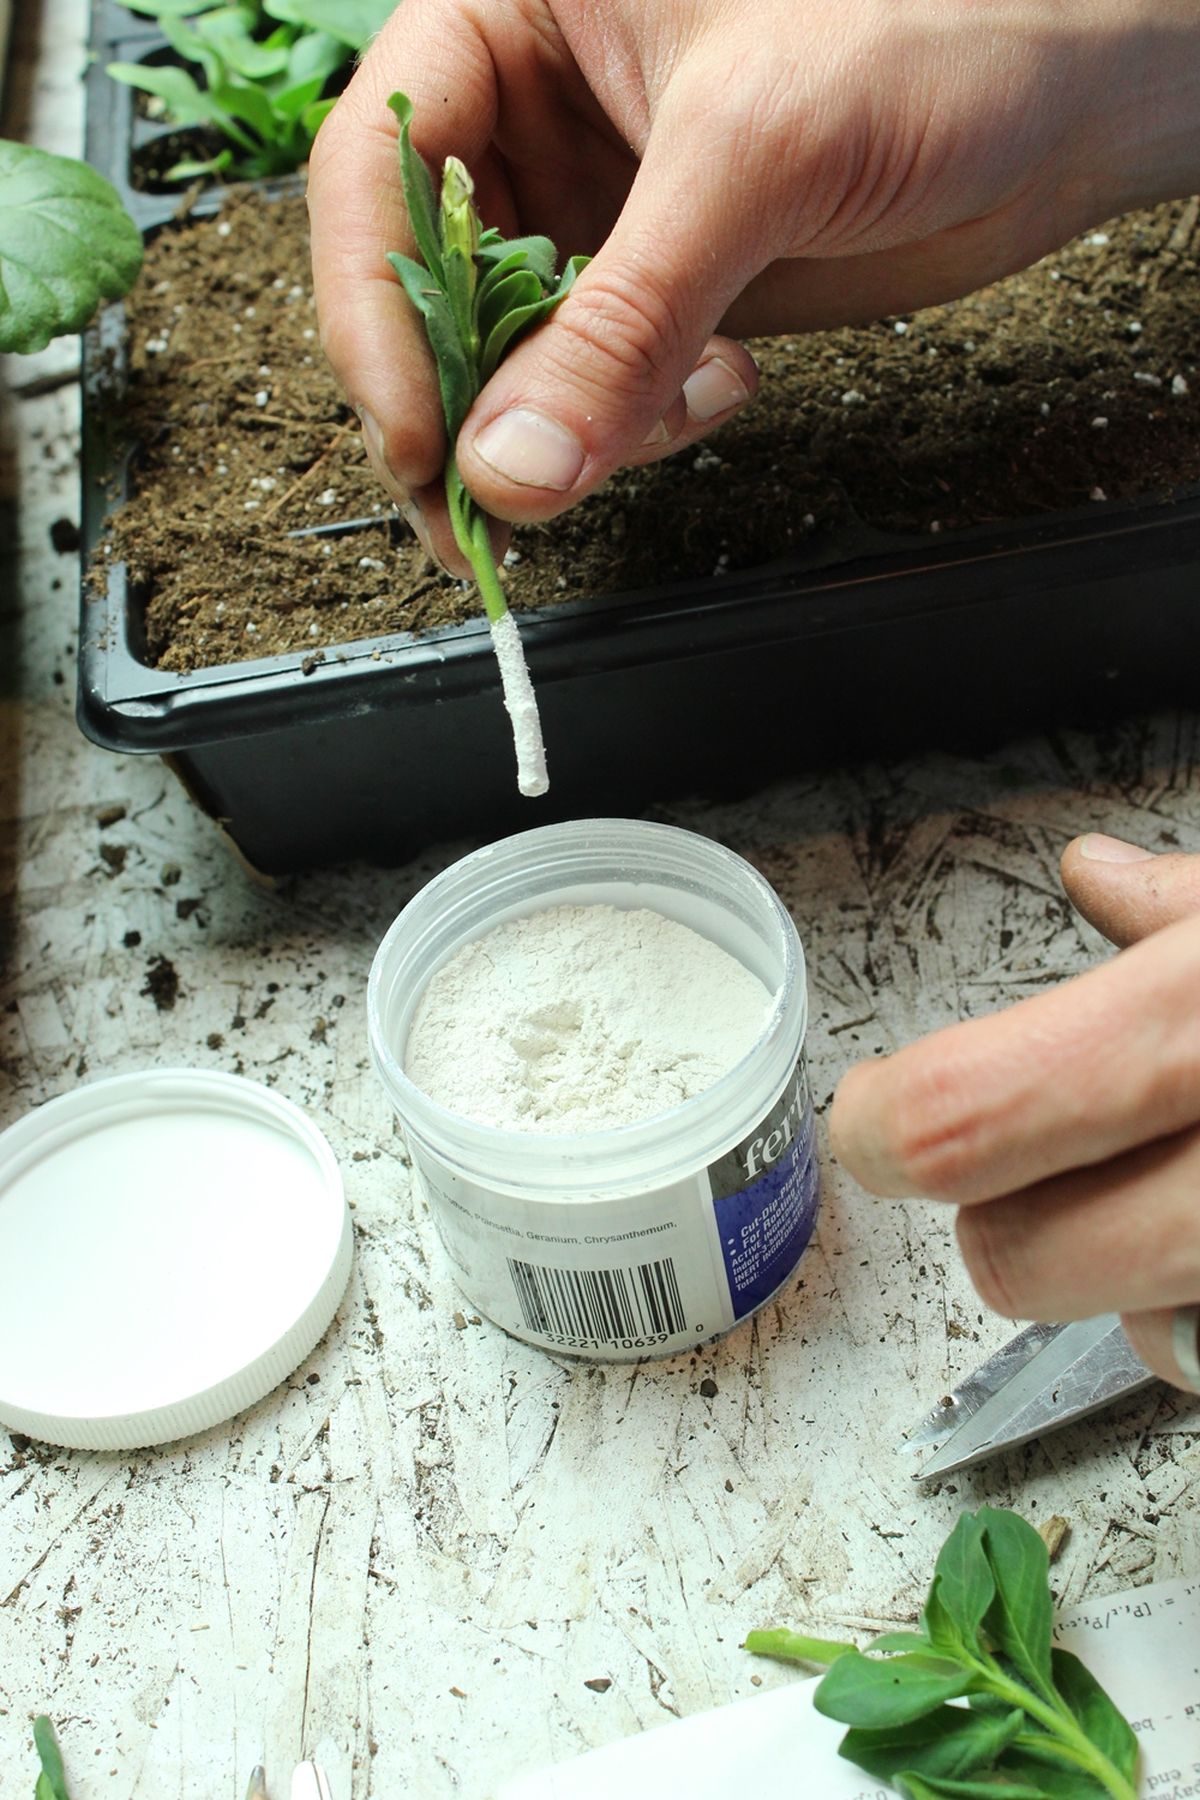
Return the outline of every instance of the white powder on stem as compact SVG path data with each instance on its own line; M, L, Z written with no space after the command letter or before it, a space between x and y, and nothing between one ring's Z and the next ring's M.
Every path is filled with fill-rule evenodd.
M498 1128L536 1132L582 1132L609 1129L650 1117L705 1091L740 1060L763 1031L775 996L738 959L689 928L650 909L622 910L606 904L557 906L504 923L460 950L432 979L416 1008L405 1052L405 1072L425 1093L458 1114Z
M518 785L520 793L533 798L548 792L549 783L537 701L529 673L517 624L510 614L506 613L501 618L490 621L491 637L500 672L504 704L511 720L518 768Z

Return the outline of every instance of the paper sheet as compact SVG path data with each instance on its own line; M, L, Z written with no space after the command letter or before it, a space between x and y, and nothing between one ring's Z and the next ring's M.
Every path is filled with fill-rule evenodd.
M836 1756L843 1728L812 1710L815 1680L802 1681L629 1738L534 1775L511 1781L501 1789L497 1800L660 1800L663 1795L687 1795L688 1800L723 1800L760 1789L764 1792L819 1794L821 1800L894 1800L894 1792ZM1141 1588L1062 1612L1058 1622L1058 1641L1084 1660L1137 1730L1142 1752L1140 1795L1147 1800L1200 1800L1200 1576Z

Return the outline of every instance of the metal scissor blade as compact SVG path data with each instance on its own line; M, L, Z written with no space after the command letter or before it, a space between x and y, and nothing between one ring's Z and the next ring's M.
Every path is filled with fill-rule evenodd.
M898 1448L903 1453L913 1453L941 1446L954 1431L976 1414L986 1400L1006 1386L1016 1373L1058 1335L1061 1327L1055 1324L1034 1323L1004 1344L995 1354L964 1378L960 1385L938 1403L920 1424L907 1434Z
M1039 1328L1050 1335L1030 1349L1025 1332L1013 1344L1021 1345L1008 1378L997 1386L995 1376L985 1375L997 1359L977 1370L952 1403L964 1412L960 1422L944 1435L934 1455L913 1477L922 1481L963 1468L1092 1412L1112 1400L1145 1386L1155 1378L1131 1347L1115 1313L1098 1318ZM973 1407L963 1397L972 1382Z

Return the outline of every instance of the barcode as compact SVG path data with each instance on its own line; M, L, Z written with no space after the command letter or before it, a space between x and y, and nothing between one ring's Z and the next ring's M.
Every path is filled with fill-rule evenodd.
M543 1336L583 1338L605 1341L660 1337L686 1330L686 1320L672 1258L630 1267L590 1271L573 1271L543 1267L511 1259L507 1260L526 1328Z

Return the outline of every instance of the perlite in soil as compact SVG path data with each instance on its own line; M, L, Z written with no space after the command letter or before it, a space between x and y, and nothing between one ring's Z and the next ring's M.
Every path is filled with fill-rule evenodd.
M804 1055L806 1004L802 953L794 924L765 880L732 852L687 832L643 822L590 819L527 832L477 851L436 878L401 913L377 953L367 993L371 1046L456 1279L471 1303L509 1333L545 1348L606 1361L687 1349L726 1330L767 1301L789 1278L814 1228L819 1186L813 1113Z
M400 122L399 152L402 183L413 235L423 262L393 252L388 259L422 319L436 363L448 445L444 488L456 542L472 568L489 621L506 706L512 722L520 793L538 797L549 785L537 704L516 625L510 614L488 536L488 520L459 477L454 452L458 433L476 396L520 337L546 317L568 291L587 258L571 257L557 276L555 245L543 236L506 240L494 229L482 229L473 202L473 186L467 169L456 157L446 159L438 202L429 170L411 143L412 105L404 94L394 93L388 103Z

